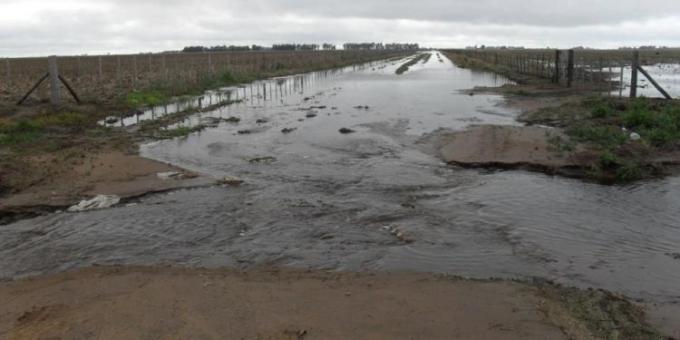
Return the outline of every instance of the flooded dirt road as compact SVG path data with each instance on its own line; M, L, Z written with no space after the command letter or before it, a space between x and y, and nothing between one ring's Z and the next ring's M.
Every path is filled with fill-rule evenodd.
M680 304L680 178L670 178L623 186L608 186L520 171L466 170L448 166L431 153L423 137L441 128L459 130L473 124L518 124L514 119L518 112L502 107L502 97L490 95L467 95L459 91L477 86L501 85L507 81L493 75L460 69L434 56L425 64L419 63L399 77L394 71L402 62L387 62L258 82L231 92L245 102L191 117L180 125L190 126L210 121L215 126L183 138L151 143L142 147L142 155L217 177L236 176L246 182L239 187L216 187L185 190L144 198L138 204L78 214L59 213L0 227L0 277L7 278L53 272L95 264L165 264L214 267L225 266L246 267L264 264L337 270L406 270L448 273L481 278L522 278L541 277L576 286L603 288L670 307ZM231 117L241 118L239 124L225 121ZM340 134L341 127L355 132Z

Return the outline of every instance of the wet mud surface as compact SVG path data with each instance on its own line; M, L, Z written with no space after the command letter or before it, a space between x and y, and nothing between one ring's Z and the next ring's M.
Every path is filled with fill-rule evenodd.
M680 178L675 177L623 186L609 186L521 171L495 171L463 169L447 165L432 151L425 138L439 129L460 130L476 124L516 125L517 112L503 107L500 95L468 95L461 91L478 86L498 86L508 82L492 75L470 72L431 57L427 64L418 63L400 77L395 74L399 61L304 75L257 83L240 89L243 103L196 115L177 125L191 127L212 116L220 121L212 127L184 138L156 142L142 146L142 155L214 177L232 176L245 181L239 186L197 188L142 198L136 205L78 214L53 214L0 227L0 277L8 278L54 272L96 264L152 265L163 264L211 267L273 265L335 270L405 270L448 273L479 278L522 278L541 277L570 285L608 289L672 309L680 302L680 260L668 254L680 253Z

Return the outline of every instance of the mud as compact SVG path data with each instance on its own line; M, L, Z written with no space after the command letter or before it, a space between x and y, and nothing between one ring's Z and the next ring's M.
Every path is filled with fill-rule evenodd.
M28 166L45 168L46 173L40 181L18 192L0 198L0 224L6 224L22 218L31 217L67 208L83 200L99 195L116 195L126 201L146 195L176 189L213 184L213 179L163 163L113 149L105 149L81 154L76 157L72 156L65 160L58 158L63 156L58 153L28 158ZM158 173L175 172L182 175L166 181L158 177ZM17 178L19 173L12 177Z
M452 164L471 167L495 167L507 169L517 168L536 169L550 173L565 172L570 169L576 169L585 168L590 160L587 156L576 152L560 153L553 144L548 141L552 138L560 138L568 141L568 137L559 130L541 127L513 127L486 125L474 127L464 131L451 133L441 131L430 137L441 156L444 160Z
M590 314L602 320L613 320L619 316L608 309L617 309L614 300L583 296L577 303L563 303L562 298L578 296L572 292L560 296L561 289L553 286L534 286L513 282L491 281L471 281L430 274L400 273L375 273L367 274L277 269L259 269L242 272L230 270L197 270L166 268L113 267L94 268L17 282L0 283L0 336L4 339L86 338L109 339L186 338L221 339L342 339L592 339L592 323L570 309L585 306ZM630 317L625 324L614 323L624 338L653 339L655 334L637 317ZM604 331L595 335L607 337L614 333ZM629 307L631 316L638 311L633 307Z

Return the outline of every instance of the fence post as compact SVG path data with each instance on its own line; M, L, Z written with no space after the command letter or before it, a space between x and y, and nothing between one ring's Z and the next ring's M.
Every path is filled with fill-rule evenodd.
M138 71L137 60L137 56L135 55L133 55L133 79L132 83L133 87L133 90L137 90Z
M60 94L59 79L57 57L55 56L49 56L48 59L48 68L50 88L50 101L52 105L60 105Z
M561 75L560 74L560 52L559 50L555 50L555 67L553 79L553 83L559 83Z
M6 80L7 92L9 92L11 93L10 89L11 87L11 72L10 61L9 59L5 59L6 73Z
M102 60L102 56L98 56L98 74L99 82L101 83L103 80L103 69Z
M638 75L639 59L639 51L634 49L633 53L632 66L631 83L630 98L636 98L637 96Z
M574 50L569 50L568 53L568 57L567 78L567 87L571 87L572 85L574 74Z

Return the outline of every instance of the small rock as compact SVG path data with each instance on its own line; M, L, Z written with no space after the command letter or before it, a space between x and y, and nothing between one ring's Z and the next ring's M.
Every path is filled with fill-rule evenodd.
M351 129L347 128L342 128L338 131L342 134L348 134L355 133L355 131Z
M641 136L637 133L634 132L630 134L630 139L633 141L637 141L641 139Z
M298 129L296 128L285 128L281 130L282 133L287 134L288 134Z
M249 160L249 163L253 164L258 163L272 163L276 161L277 159L274 157L273 157L267 156L269 157L264 157L254 158Z

